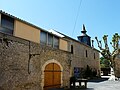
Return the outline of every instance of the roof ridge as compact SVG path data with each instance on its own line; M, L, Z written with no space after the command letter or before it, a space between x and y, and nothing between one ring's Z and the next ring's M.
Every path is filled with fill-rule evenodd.
M0 10L0 13L4 14L11 17L23 22L32 26L38 29L40 29L44 31L47 31L48 33L48 31L42 28L40 28L40 27L28 22L25 20L19 18L15 16L5 12L6 11Z

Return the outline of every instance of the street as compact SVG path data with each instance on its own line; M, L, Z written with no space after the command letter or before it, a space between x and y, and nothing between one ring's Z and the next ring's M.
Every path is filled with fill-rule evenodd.
M81 89L77 88L73 89L74 88L68 89L67 90L120 90L120 80L116 81L111 81L107 80L104 78L102 79L90 80L87 85L87 89ZM49 89L52 90L65 90L67 89Z

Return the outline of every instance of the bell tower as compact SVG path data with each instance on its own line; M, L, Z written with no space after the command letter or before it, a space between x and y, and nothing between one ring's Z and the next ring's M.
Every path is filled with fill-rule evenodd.
M84 24L83 23L82 32L81 30L82 35L80 36L78 36L79 43L80 42L81 42L85 44L90 46L91 48L91 37L86 34L86 32L87 32Z

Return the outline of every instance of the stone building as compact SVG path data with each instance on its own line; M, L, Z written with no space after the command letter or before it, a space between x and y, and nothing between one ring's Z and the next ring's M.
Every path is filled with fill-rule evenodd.
M82 30L83 35L78 37L79 41L60 33L56 31L54 32L50 32L36 26L20 19L14 16L8 14L2 11L0 11L0 90L47 90L48 88L59 87L69 87L69 83L70 77L74 75L74 72L75 68L86 68L88 64L92 69L96 69L98 71L97 74L99 75L100 66L99 63L99 52L95 48L91 47L90 38L86 33L85 27L83 27L83 32Z

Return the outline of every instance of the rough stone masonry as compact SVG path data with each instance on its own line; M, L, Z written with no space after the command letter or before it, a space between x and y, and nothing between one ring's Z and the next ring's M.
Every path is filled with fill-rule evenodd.
M0 33L0 90L42 90L42 64L43 66L45 62L49 60L54 59L61 63L61 64L63 68L63 73L62 77L63 81L63 87L65 86L69 86L69 76L70 72L68 62L70 55L70 54L71 53L60 50L55 49L45 46L40 46L40 44L39 44L22 39L4 34Z

